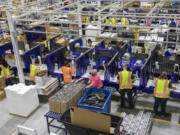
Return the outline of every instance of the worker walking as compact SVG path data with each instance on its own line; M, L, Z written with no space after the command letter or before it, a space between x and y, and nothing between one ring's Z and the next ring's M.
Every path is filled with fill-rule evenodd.
M160 77L161 78L159 78L155 81L154 96L155 97L154 110L155 115L158 115L158 108L160 104L161 106L161 110L160 115L165 116L166 114L166 108L167 102L170 96L170 88L174 89L176 88L172 87L170 80L167 79L167 73L165 72L163 72Z
M31 64L30 67L30 80L34 82L32 83L35 83L35 75L36 77L40 69L39 65L39 61L37 58L35 61L35 64Z
M4 77L6 82L6 85L13 85L12 79L10 73L10 67L6 60L4 59L0 59L0 69L1 73L0 71L2 77Z
M134 108L133 97L132 98L133 89L132 91L133 87L133 79L132 72L127 71L127 65L125 65L127 64L123 65L123 71L118 73L117 83L118 81L121 97L121 106L122 108L125 107L125 94L127 93L128 98L129 108L132 109Z
M90 76L91 74L90 79L88 83L89 85L85 88L91 88L89 87L98 88L102 88L103 86L103 84L98 74L97 75L97 70L95 69L91 71L90 74Z
M72 80L72 75L76 72L73 70L73 66L67 61L65 61L64 66L62 68L63 78L65 83L70 83Z

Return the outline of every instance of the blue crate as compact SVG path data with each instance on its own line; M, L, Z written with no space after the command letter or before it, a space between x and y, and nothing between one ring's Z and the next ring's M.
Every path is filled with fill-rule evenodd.
M112 90L101 89L97 88L89 88L85 93L78 103L78 104L77 106L81 108L93 111L96 111L106 113L110 113L111 111L111 100ZM82 103L86 98L87 100L88 95L94 92L103 92L106 96L106 101L103 106L103 107L92 106L83 104Z

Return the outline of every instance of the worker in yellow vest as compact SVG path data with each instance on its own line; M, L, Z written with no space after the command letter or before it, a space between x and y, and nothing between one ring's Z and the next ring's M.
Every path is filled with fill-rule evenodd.
M125 25L124 26L128 24L128 19L126 17L122 17L124 18L121 18L121 25Z
M4 59L0 59L0 70L1 76L5 78L6 84L7 85L13 85L12 79L10 73L10 67L6 60Z
M65 60L64 65L62 68L63 78L65 83L70 83L72 80L72 76L75 72L73 69L72 65L67 61L66 62Z
M113 17L111 21L112 26L113 25L117 25L117 18ZM116 27L117 26L113 26L114 30Z
M105 22L105 24L109 24L110 22L110 21L109 17L106 17Z
M112 20L112 24L115 25L117 24L117 18L113 17Z
M30 80L34 82L35 84L35 78L37 75L40 69L39 66L39 61L37 58L35 61L35 64L31 64L30 67Z
M90 23L90 17L88 16L87 15L85 20L87 20L84 22L89 23Z
M133 92L132 88L133 90L133 79L132 72L129 72L127 69L127 65L123 65L123 70L122 72L118 72L118 73L117 83L119 84L119 88L121 96L121 106L122 108L125 107L125 95L127 92L129 107L131 109L135 108L134 107L133 98L132 96Z
M172 87L170 80L167 79L167 73L165 72L163 72L160 77L161 78L159 78L155 81L154 96L155 97L154 110L155 115L158 115L158 108L161 103L161 111L160 115L165 116L166 114L166 108L167 100L169 99L170 95L170 88L175 89L177 88Z

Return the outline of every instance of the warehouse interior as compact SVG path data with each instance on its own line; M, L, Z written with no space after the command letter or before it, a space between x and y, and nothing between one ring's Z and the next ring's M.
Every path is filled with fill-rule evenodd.
M180 22L180 4L179 0L71 0L0 0L0 113L1 117L0 124L0 135L112 135L180 135Z

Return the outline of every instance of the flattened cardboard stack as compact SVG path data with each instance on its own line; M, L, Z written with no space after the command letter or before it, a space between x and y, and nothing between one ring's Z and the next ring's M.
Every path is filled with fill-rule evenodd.
M84 81L85 80L82 80L78 82L75 81L71 83L66 85L57 93L49 99L49 107L50 111L58 113L63 113L67 110L66 109L72 106L76 106L78 102L84 93L84 92L83 88L84 89L86 85Z
M59 34L63 32L62 28L52 27L46 27L46 33L47 31L46 38L49 39L57 35L58 34ZM51 35L51 33L52 33L52 34Z
M5 38L0 38L0 44L2 44L2 45L6 43L10 42L10 36L9 36Z
M0 76L0 99L1 101L4 97L5 99L5 91L4 90L6 86L4 77Z
M68 40L66 40L62 37L56 39L56 43L63 46L67 46L69 44Z

